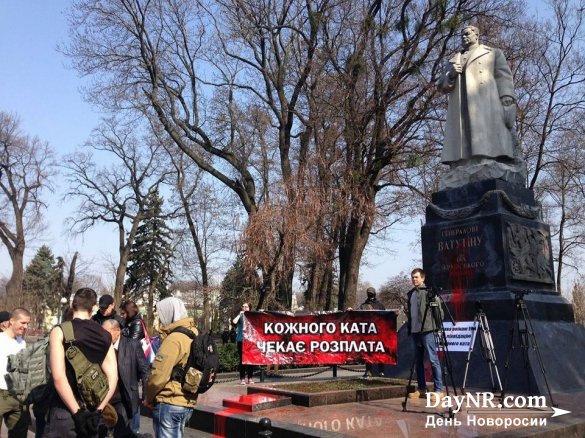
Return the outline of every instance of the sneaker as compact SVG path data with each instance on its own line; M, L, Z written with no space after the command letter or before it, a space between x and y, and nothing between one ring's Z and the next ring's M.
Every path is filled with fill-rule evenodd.
M426 391L417 389L417 390L408 394L408 398L414 399L415 398L426 398Z
M246 381L247 380L241 379L240 381L240 385L245 385L247 384Z
M254 380L251 378L249 379L247 379L247 383L250 384L254 384Z
M363 375L362 378L369 378L370 376L369 372L366 371Z

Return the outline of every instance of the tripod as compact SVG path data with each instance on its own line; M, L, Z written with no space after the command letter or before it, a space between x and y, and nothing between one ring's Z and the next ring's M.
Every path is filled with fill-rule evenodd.
M419 288L419 293L426 293L426 304L421 326L423 328L428 317L432 318L433 330L433 334L436 348L442 347L443 353L443 360L445 367L441 366L441 373L447 395L449 395L449 389L447 382L446 375L449 374L455 396L457 393L453 376L452 365L448 350L448 345L443 325L442 319L440 316L440 305L445 303L437 292L437 288ZM403 408L403 412L407 411L408 392L412 382L415 366L417 362L418 348L416 345L413 361L410 372L409 381L407 386L404 400L402 404ZM453 319L448 308L444 306L452 323ZM449 417L452 418L454 414L451 407L449 410ZM435 299L439 296L440 302Z
M529 294L529 289L515 292L515 308L514 317L510 331L510 340L505 367L506 371L503 389L501 395L502 400L504 399L508 381L508 376L511 365L511 359L513 351L517 348L515 344L516 335L518 336L519 346L522 352L523 363L525 368L528 386L528 394L532 395L529 372L530 366L529 348L534 349L538 361L552 406L557 406L554 402L546 375L546 371L540 353L527 306L524 300L524 295Z
M473 329L475 333L478 328L480 329L481 353L483 358L487 361L492 387L492 391L496 390L494 374L497 380L498 388L502 392L502 386L496 363L496 360L494 346L489 327L487 318L480 301L476 301L476 314L473 323ZM474 336L470 345L466 361L464 376L461 390L464 395L468 370L475 341L475 336Z

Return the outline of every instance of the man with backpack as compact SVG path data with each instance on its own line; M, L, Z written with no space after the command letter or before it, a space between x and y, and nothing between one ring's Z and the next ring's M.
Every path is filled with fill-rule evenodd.
M197 336L197 331L194 320L188 316L184 303L176 297L169 297L158 302L156 306L160 324L161 345L153 362L151 374L146 387L145 405L153 410L153 425L156 438L179 437L183 436L185 425L190 419L197 401L197 393L186 391L181 381L174 378L174 370L185 367L189 358L192 340L189 336L175 330L182 327Z
M8 390L8 386L5 377L7 371L8 359L8 355L14 355L26 347L24 339L25 334L31 319L31 315L29 311L23 308L17 308L12 311L10 318L10 323L6 329L0 335L0 424L3 419L8 429L8 438L15 438L26 437L30 420L27 408L20 403Z
M97 301L97 294L91 288L81 288L75 294L72 302L73 318L70 325L54 327L49 337L50 368L56 394L49 410L44 436L50 438L79 437L90 438L97 437L102 418L102 414L114 392L117 384L117 366L115 353L111 340L111 335L98 324L91 320L92 311ZM94 377L102 372L107 380L107 385L101 387L101 395L96 399L89 382L83 377L78 378L79 367L71 362L83 358L84 364L96 367L91 371ZM74 340L70 341L71 336L69 332L71 328Z

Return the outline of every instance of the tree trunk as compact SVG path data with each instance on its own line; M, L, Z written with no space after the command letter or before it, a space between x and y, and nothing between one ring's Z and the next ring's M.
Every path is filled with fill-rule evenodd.
M23 292L24 266L23 262L24 246L24 242L16 248L11 253L12 269L12 273L10 278L6 284L6 301L8 306L15 307L21 304L23 297Z
M156 286L156 283L149 285L148 293L148 297L147 316L146 325L149 332L153 330L152 328L154 323L154 290Z
M287 310L290 310L292 305L292 288L294 273L294 266L292 267L289 266L287 270L279 276L277 285L276 290L276 300L280 305L282 307ZM290 261L290 262L294 265L294 261ZM286 259L284 263L287 263Z
M357 287L359 276L359 271L362 255L368 240L371 227L371 219L365 218L360 221L353 217L342 239L339 250L340 270L339 292L338 299L338 310L344 310L348 307L355 307L356 303Z
M127 267L129 251L121 250L120 253L120 257L118 266L116 270L115 282L114 293L114 299L117 304L121 303L124 291L125 274Z
M75 252L70 265L67 283L64 295L65 298L70 299L73 293L73 286L75 278L76 270L76 263L78 255L78 252Z
M184 195L182 185L178 184L178 189L191 236L195 247L199 265L200 266L203 291L203 326L205 331L210 331L210 320L211 314L208 274L207 261L193 220L188 200Z
M561 217L559 225L558 243L559 245L558 254L557 273L556 284L557 292L561 294L561 283L565 248L564 234L564 230L566 221L565 208L565 197L563 192L561 199Z
M124 226L122 221L118 224L119 238L119 263L116 272L114 295L114 300L118 305L121 303L124 292L124 285L127 266L131 247L134 241L139 224L142 219L142 214L138 212L132 220L132 226L126 237L126 235Z

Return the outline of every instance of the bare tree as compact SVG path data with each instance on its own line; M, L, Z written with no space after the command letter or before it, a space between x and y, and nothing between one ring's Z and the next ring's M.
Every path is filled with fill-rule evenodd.
M378 292L379 300L384 304L387 309L400 309L405 310L407 307L407 292L412 288L412 284L410 280L410 276L404 272L403 272L390 278L383 284Z
M585 47L582 42L585 30L582 2L567 0L554 0L549 3L551 13L549 18L541 20L527 19L510 34L510 59L513 67L518 98L518 134L528 166L529 174L528 186L534 190L544 207L546 219L551 226L554 257L557 263L556 276L556 290L561 291L565 268L578 270L578 259L585 244L585 236L582 224L585 219L585 212L579 199L584 193L583 138L585 127L582 121L585 114Z
M583 279L581 276L580 280L575 282L573 286L572 292L573 310L574 310L575 322L579 324L585 325L585 286L582 281Z
M564 133L572 131L575 118L585 110L585 48L582 43L584 32L584 24L585 12L581 3L570 0L552 0L550 4L552 17L539 23L527 19L523 28L518 28L513 36L521 42L516 47L517 54L512 59L519 98L519 115L518 120L519 136L529 167L529 188L537 188L539 179L546 168L556 162L555 152L561 146Z
M56 172L53 152L49 145L38 138L25 135L20 131L20 121L17 116L0 111L0 239L6 247L12 263L12 274L6 285L7 300L12 303L21 295L23 284L24 267L23 263L25 250L27 241L42 229L42 210L47 206L42 199L42 193L44 189L52 190L51 179Z
M210 281L211 268L210 263L226 246L221 230L226 224L226 220L229 216L226 208L218 193L211 184L205 182L205 173L196 167L180 150L176 157L169 151L175 171L173 182L173 189L177 196L174 203L179 204L181 213L176 213L180 225L176 231L177 235L177 251L179 255L177 263L182 267L181 271L188 273L197 280L197 287L202 293L203 315L211 315L211 299L212 285ZM204 329L209 331L211 319L207 317L204 321ZM192 258L195 253L196 259Z
M355 303L357 282L361 257L376 223L379 202L383 201L388 225L407 212L400 188L411 189L416 186L404 178L405 169L414 166L413 156L422 160L436 149L437 109L438 101L434 81L442 67L442 62L458 42L459 20L473 20L483 17L504 21L509 7L503 2L390 2L373 1L369 4L347 1L339 4L332 10L330 19L323 22L324 51L327 55L327 66L337 94L320 89L321 103L337 109L335 121L339 133L336 145L343 153L343 166L337 166L338 195L339 309ZM426 195L419 189L419 194Z
M116 269L114 293L116 301L120 303L123 293L123 288L129 253L139 225L145 214L146 203L149 196L156 191L166 176L161 170L159 159L164 150L153 137L146 137L141 141L137 139L132 129L117 122L113 119L109 119L100 127L94 130L92 137L86 145L87 152L78 152L65 158L64 165L68 172L69 187L64 199L79 199L80 203L74 216L69 220L74 231L82 233L98 223L109 223L116 226L118 233L118 245L119 259ZM99 169L94 161L91 150L106 153L112 164Z
M562 291L562 278L566 268L570 268L578 272L579 259L585 246L585 207L582 201L585 191L585 169L583 162L585 155L583 151L585 128L580 120L575 120L573 131L562 136L562 143L554 153L556 160L550 161L548 166L543 170L539 188L546 216L551 225L551 236L554 243L554 252L557 265L556 287L558 291Z
M256 191L254 179L246 164L246 156L230 142L235 139L234 132L221 132L218 139L206 117L204 86L204 65L207 22L203 21L205 13L197 2L182 0L176 2L140 0L106 0L97 7L93 1L77 0L70 10L69 16L72 33L71 45L64 50L73 60L75 68L83 74L93 76L94 82L88 96L93 102L109 111L123 108L138 111L150 118L153 124L160 124L175 144L201 168L223 183L236 194L247 212L256 211ZM208 155L213 155L219 164L207 160Z
M436 148L433 129L438 119L433 81L463 21L487 15L506 22L510 2L469 0L434 2L292 0L270 3L260 9L255 1L224 0L208 4L184 0L107 0L99 2L76 0L70 14L72 41L66 51L79 72L95 79L88 97L108 110L129 109L145 115L156 129L160 124L174 144L198 166L234 192L249 218L245 247L247 264L262 273L259 305L273 293L285 305L290 307L292 279L297 262L305 266L312 302L331 304L336 256L339 282L339 309L355 303L360 260L372 231L393 225L406 197L397 188L415 186L405 170L416 166L413 157L430 157Z

